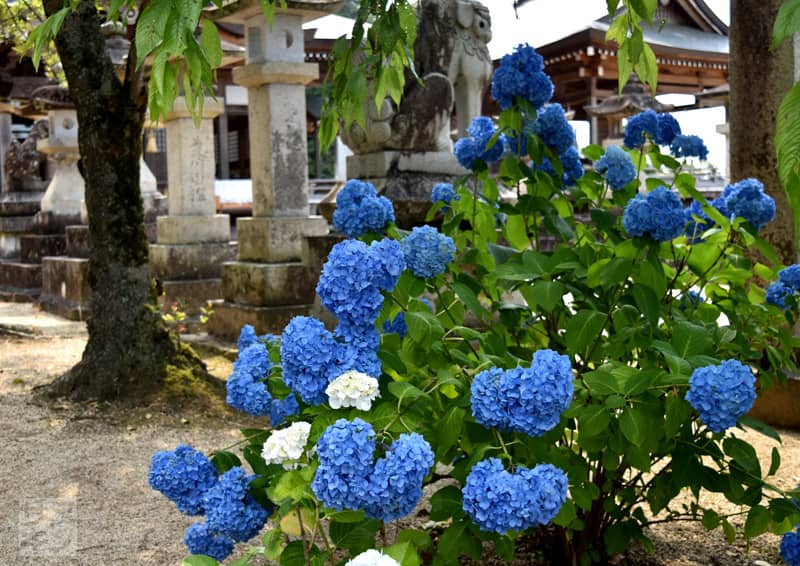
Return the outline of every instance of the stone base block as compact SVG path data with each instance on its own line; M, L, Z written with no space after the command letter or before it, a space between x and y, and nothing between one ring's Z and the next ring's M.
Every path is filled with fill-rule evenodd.
M6 286L0 286L0 302L6 302L29 303L36 302L40 294L41 290L40 288L22 289Z
M7 216L34 216L40 209L40 203L44 192L11 192L5 193L0 196L0 215Z
M90 296L88 259L68 257L44 257L41 264L42 268L42 291L38 301L42 310L73 320L80 321L86 320L89 312L89 302Z
M416 152L384 151L347 156L347 174L348 178L368 179L385 177L392 172L410 172L459 177L470 173L459 164L452 152Z
M88 258L90 246L89 239L89 226L81 225L76 226L70 226L66 228L66 255L70 257Z
M304 244L305 248L304 255L308 266L312 273L316 273L318 278L321 273L322 268L332 248L338 243L346 239L344 235L338 233L321 236L310 237L306 238Z
M223 297L227 301L239 304L257 306L276 306L309 304L313 302L319 272L314 272L301 262L285 263L268 263L230 262L222 266L222 285Z
M36 232L35 227L34 216L0 216L0 233L9 233L13 234L32 233Z
M221 339L235 342L245 324L253 325L257 334L271 333L280 334L291 319L297 316L308 316L312 305L303 305L272 307L260 307L235 304L225 301L216 301L212 303L214 313L210 318L207 326L209 334Z
M33 264L10 260L4 260L0 262L0 287L6 287L19 290L32 289L38 289L42 287L42 273L40 264Z
M63 234L67 226L83 224L80 213L66 214L58 214L52 211L40 211L34 216L35 232L46 234Z
M64 235L24 235L20 237L20 257L23 262L38 263L46 256L60 256L65 254L66 244L66 239Z
M155 244L150 246L150 253L149 260L151 272L158 277L164 280L195 279L201 279L216 278L220 276L220 268L223 263L234 259L236 247L230 242L217 243L213 242L176 245Z
M196 315L201 313L200 309L206 306L208 301L222 299L222 288L221 279L217 278L210 279L184 280L161 281L163 293L159 299L162 309L169 309L172 304L178 303L187 315Z
M157 218L157 243L162 244L192 244L208 242L220 243L230 241L230 216L220 214L211 216L164 216Z
M328 235L329 230L327 221L318 215L309 217L257 217L241 218L237 221L238 259L244 261L282 262L303 260L303 241L307 237Z
M785 385L775 384L769 389L760 391L752 409L748 414L773 426L787 428L796 430L800 429L800 379L790 378Z

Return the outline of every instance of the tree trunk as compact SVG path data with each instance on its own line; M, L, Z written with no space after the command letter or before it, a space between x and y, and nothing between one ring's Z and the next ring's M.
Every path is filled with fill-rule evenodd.
M139 185L139 161L142 149L142 132L147 100L146 92L131 64L124 81L119 80L114 66L105 51L105 41L94 0L82 0L76 10L67 16L56 38L56 45L77 113L82 170L85 180L90 239L89 280L91 291L91 314L88 321L88 342L81 361L49 387L47 393L79 400L120 398L143 399L147 394L158 390L167 375L168 368L204 372L204 365L188 348L184 348L165 326L156 307L156 298L148 267L148 246L143 223L144 218ZM49 0L48 13L62 6L61 0Z
M793 215L778 177L777 158L774 141L777 116L781 100L794 84L794 57L792 41L786 41L775 51L770 50L773 26L777 12L783 0L731 0L730 53L730 178L734 182L752 176L763 182L766 192L776 200L776 219L762 228L761 235L772 244L785 264L795 263L797 251L794 240Z

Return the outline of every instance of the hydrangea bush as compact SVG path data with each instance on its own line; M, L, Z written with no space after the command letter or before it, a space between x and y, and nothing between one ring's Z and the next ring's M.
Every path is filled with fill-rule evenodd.
M473 171L451 187L434 186L429 218L438 224L404 232L393 226L391 213L372 214L375 192L353 180L342 197L339 229L362 239L346 239L331 250L317 288L322 303L339 321L334 329L311 317L296 317L276 339L245 328L228 395L234 405L257 416L270 415L272 427L245 430L241 446L205 456L187 446L153 456L150 481L184 512L206 517L187 531L188 564L212 564L230 554L234 544L260 532L262 540L235 563L243 566L255 554L284 565L335 564L457 564L462 554L479 560L485 542L509 560L520 536L538 528L556 564L606 563L636 540L652 549L646 528L652 521L698 519L707 529L721 528L729 539L792 531L800 517L792 498L767 481L780 465L779 452L763 463L739 432L747 427L777 439L775 431L746 415L760 389L796 370L794 357L800 266L784 268L757 231L774 216L774 204L755 179L734 183L712 204L698 192L682 161L689 155L704 157L703 142L684 136L673 117L649 112L630 118L624 147L586 147L579 155L561 107L549 103L553 88L536 51L525 45L502 60L491 89L503 110L497 122L481 116L454 149L460 161ZM703 491L718 492L744 510L728 516L713 509L700 496ZM429 484L429 521L408 521L388 530L386 524L410 517ZM797 535L786 536L783 556L797 557ZM517 192L512 202L499 199L499 183ZM641 179L645 164L659 173L657 178ZM691 494L690 501L673 502L682 490Z

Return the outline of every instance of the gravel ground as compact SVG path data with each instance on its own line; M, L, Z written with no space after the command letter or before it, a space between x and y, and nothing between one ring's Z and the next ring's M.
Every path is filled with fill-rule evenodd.
M252 425L254 421L231 414L210 416L201 412L183 411L180 415L155 407L127 411L110 406L40 405L32 401L31 389L70 367L79 359L86 339L81 337L36 339L0 335L0 476L0 566L49 565L105 566L178 564L185 553L181 535L192 519L184 517L164 498L147 486L147 471L152 453L186 441L201 450L224 447L239 439L238 427ZM743 540L727 546L720 531L707 532L693 523L660 525L652 530L657 552L653 558L636 548L618 563L633 566L753 565L758 559L774 566L782 563L777 554L778 537L769 534L758 538L746 549ZM774 482L786 489L800 482L800 434L783 431L782 466ZM514 565L544 565L542 549L523 544ZM756 444L764 468L768 467L773 441L756 434L745 434L746 439ZM230 370L229 361L219 357L206 359L213 374L225 377ZM502 564L488 553L481 566ZM721 509L735 510L729 503L719 500Z

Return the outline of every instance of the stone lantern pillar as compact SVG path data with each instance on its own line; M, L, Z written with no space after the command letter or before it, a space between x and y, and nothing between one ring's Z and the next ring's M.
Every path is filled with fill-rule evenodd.
M222 113L223 104L210 98L205 99L199 128L194 123L183 96L177 98L171 111L164 119L167 136L168 215L157 218L156 243L150 246L150 270L160 279L168 302L178 299L184 300L190 312L205 303L206 299L220 297L220 267L223 262L234 258L234 248L230 241L230 220L228 215L216 214L214 187L214 149L213 118Z
M286 323L294 316L308 313L314 300L316 283L319 273L310 268L306 238L327 235L328 223L321 217L309 215L307 168L307 146L305 85L318 78L318 65L305 63L303 22L339 8L339 1L287 2L287 9L277 11L271 29L255 0L241 0L226 7L211 17L242 24L245 28L247 51L245 65L234 70L234 82L247 88L253 205L253 216L237 221L238 259L222 266L222 287L224 300L215 305L215 315L210 319L209 332L224 337L235 338L244 324L251 324L260 332L281 332Z

